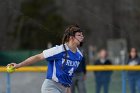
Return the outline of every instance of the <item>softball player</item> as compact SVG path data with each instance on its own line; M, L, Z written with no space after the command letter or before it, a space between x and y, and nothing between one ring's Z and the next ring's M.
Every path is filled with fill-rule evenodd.
M41 93L70 93L70 87L72 83L73 72L74 72L79 65L81 61L83 56L78 47L82 42L84 38L82 32L79 27L80 26L75 25L71 25L66 29L63 37L62 44L58 46L56 46L52 48L45 50L41 53L34 56L28 58L22 62L18 64L14 63L9 64L7 65L12 65L15 67L13 68L18 68L32 64L40 61L46 59L48 63L48 69L45 81L44 82L41 89Z

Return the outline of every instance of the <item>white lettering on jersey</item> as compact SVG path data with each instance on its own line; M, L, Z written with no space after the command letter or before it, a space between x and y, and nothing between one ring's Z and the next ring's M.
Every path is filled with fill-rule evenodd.
M67 59L66 65L69 66L73 66L78 67L80 63L79 61L72 61ZM62 59L62 65L64 63L65 59Z
M68 71L69 75L70 76L73 74L74 70L74 68L72 68Z

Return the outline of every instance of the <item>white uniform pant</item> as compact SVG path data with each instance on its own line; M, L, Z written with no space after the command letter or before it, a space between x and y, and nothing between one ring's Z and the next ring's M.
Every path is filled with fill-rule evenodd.
M63 86L62 84L61 86L61 84L49 79L45 79L44 83L43 84L41 89L41 93L67 93L68 88Z

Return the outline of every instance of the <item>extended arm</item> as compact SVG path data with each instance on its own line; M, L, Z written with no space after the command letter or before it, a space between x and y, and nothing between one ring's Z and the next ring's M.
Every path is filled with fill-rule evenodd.
M13 65L15 69L16 68L19 68L25 66L30 65L43 60L45 59L43 55L43 53L42 53L35 55L28 58L20 63L16 64L17 63L11 63L7 65Z

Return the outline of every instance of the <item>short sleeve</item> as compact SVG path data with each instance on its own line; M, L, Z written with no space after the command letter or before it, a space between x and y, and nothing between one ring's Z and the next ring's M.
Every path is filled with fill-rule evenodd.
M63 51L61 47L59 46L55 46L57 47L53 47L49 49L44 50L43 53L44 58L45 58L49 60L59 57L59 56Z

